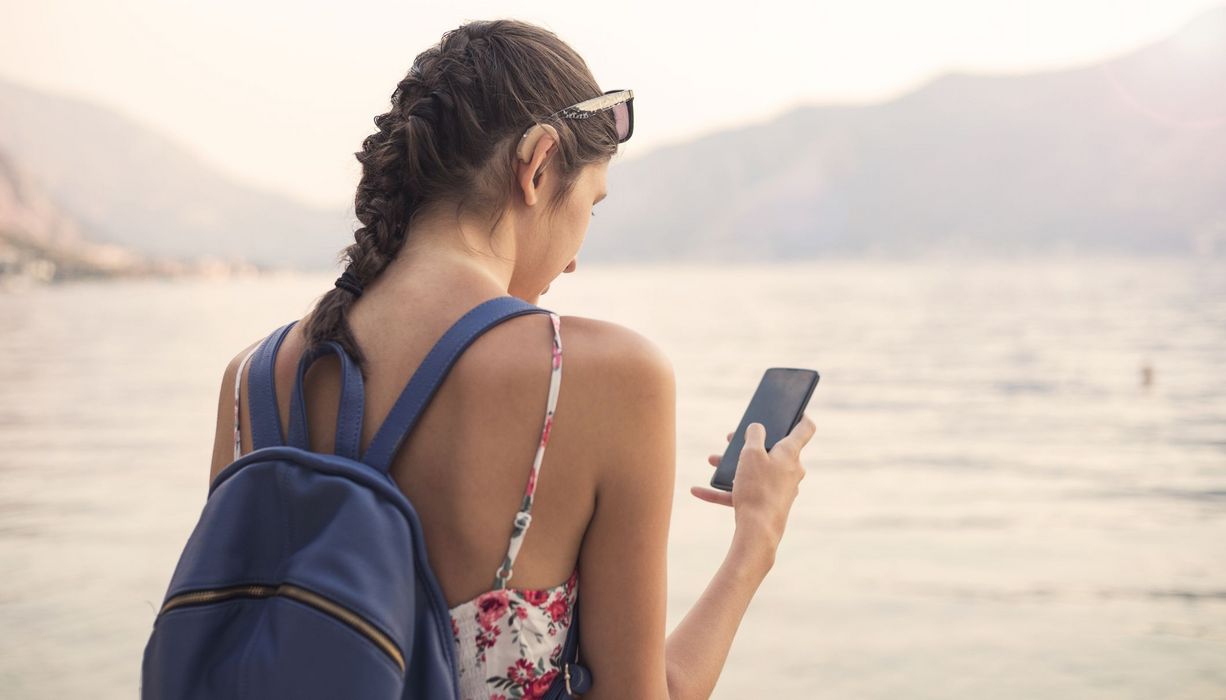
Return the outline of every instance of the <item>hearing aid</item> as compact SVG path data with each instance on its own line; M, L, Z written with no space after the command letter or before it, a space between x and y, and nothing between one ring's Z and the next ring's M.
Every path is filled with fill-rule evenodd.
M536 144L543 135L547 132L554 138L555 142L560 142L559 134L554 126L547 124L533 124L523 135L517 149L517 155L520 160L524 162L529 162Z

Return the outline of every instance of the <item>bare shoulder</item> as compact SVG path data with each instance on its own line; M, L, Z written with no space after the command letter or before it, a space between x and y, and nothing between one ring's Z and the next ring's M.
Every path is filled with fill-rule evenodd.
M563 393L580 391L590 398L594 391L607 398L618 396L632 397L645 389L660 388L673 380L673 366L666 354L655 342L636 330L613 322L580 316L560 315L559 330L563 359ZM479 344L468 363L485 368L492 373L504 374L512 367L535 367L541 363L533 361L542 355L540 349L547 341L550 322L545 314L527 314L498 325L488 332L499 337L489 344Z
M674 373L672 362L657 343L634 329L609 321L577 316L561 316L560 324L563 347L569 359L577 359L579 364L593 371L593 382L614 395L632 398L644 391L657 391L673 381Z
M658 459L639 460L634 468L627 468L627 454L659 444L661 453L669 450L675 427L675 374L672 362L657 343L638 331L613 322L575 316L562 316L560 326L565 356L563 387L583 402L589 452L607 463L600 467L601 481L642 477L634 473L638 468L651 470L668 466Z
M659 422L672 414L675 397L675 378L673 364L660 346L641 332L614 322L580 316L560 315L559 332L563 356L558 411L566 424L564 441L583 447L576 452L610 457L627 434L609 428L616 426L637 431L639 422L648 421ZM525 314L490 330L505 335L481 348L469 361L477 368L482 394L512 405L524 395L535 396L521 387L539 386L550 369L543 349L551 336L550 321L544 314ZM499 387L508 387L505 394L490 394Z

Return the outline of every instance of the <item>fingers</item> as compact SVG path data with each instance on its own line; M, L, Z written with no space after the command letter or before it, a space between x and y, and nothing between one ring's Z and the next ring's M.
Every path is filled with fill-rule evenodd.
M753 422L746 427L743 451L747 449L757 449L765 451L765 441L766 433L764 425L759 422Z
M801 419L793 429L792 433L798 435L802 445L807 444L815 433L816 425L812 418L806 413L802 415Z
M698 486L691 486L690 493L701 500L733 508L732 493L724 490ZM751 423L746 429L745 445L742 450L751 447L764 450L765 434L765 426L760 423ZM713 467L718 467L722 461L723 454L708 454L708 463ZM726 439L730 444L735 431L726 433Z
M708 457L708 461L711 466L718 467L722 459L723 455L721 454L710 454ZM727 433L726 438L727 443L731 441L734 431Z
M804 445L808 443L815 433L816 427L815 422L806 412L797 424L784 440L788 441L791 448L798 452ZM745 447L752 445L764 448L765 432L764 426L760 423L755 422L746 427ZM708 454L708 463L715 468L722 462L723 454ZM735 431L726 434L726 440L730 442Z
M807 413L802 415L801 419L787 436L775 444L786 443L789 449L794 450L797 454L808 443L815 433L816 424Z
M732 493L711 488L696 486L692 486L690 491L693 495L701 500L726 506L732 507Z

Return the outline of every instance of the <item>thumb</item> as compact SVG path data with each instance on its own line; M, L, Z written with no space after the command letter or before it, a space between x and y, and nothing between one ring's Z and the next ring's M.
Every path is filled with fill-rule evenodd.
M752 446L765 451L765 439L766 433L764 425L759 422L753 422L748 425L745 430L745 436L743 450Z

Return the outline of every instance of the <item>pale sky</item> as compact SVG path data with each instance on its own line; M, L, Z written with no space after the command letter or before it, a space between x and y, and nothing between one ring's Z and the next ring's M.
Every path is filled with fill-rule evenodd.
M321 206L350 206L361 168L353 156L417 54L438 41L443 32L469 20L515 17L553 30L584 57L603 89L635 89L635 133L617 159L631 159L663 144L685 141L720 129L765 120L800 103L866 103L887 100L949 70L988 73L1032 72L1092 63L1164 37L1221 0L867 0L791 2L612 2L534 1L423 3L374 1L157 0L0 0L0 77L34 87L97 101L164 133L234 179Z

